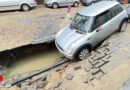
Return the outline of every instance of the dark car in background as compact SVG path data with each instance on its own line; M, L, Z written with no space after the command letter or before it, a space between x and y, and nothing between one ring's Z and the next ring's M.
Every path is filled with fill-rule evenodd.
M103 0L81 0L81 3L84 5L88 5L86 6L93 4L97 2L102 1Z
M81 0L81 2L82 4L87 6L90 5L91 5L97 2L102 1L116 1L120 3L121 4L125 3L124 2L124 0ZM130 0L127 1L130 2Z

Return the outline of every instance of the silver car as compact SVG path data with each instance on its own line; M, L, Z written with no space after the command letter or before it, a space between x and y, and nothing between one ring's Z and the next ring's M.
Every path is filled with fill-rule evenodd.
M66 6L71 5L75 7L78 7L79 3L79 0L45 0L44 3L47 7L51 7L55 9L56 9L61 6Z
M0 0L0 11L13 10L18 10L22 9L23 11L27 11L31 9L33 7L37 6L36 0Z
M95 4L97 2L101 1L103 0L81 0L82 4L85 5L90 6L88 5Z
M102 1L95 4L81 10L77 12L72 22L69 26L64 27L63 29L58 32L55 38L55 42L56 46L61 53L65 56L70 59L79 60L86 59L89 54L93 49L94 47L100 43L109 36L116 31L125 31L125 30L127 26L128 16L126 10L122 8L122 7L118 2L110 1Z

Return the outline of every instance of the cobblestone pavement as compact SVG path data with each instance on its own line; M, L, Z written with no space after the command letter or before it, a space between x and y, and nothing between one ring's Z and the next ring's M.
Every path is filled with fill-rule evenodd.
M130 90L130 79L128 79L123 85L123 87L117 90Z
M91 73L88 74L90 74L90 78L95 78L99 79L105 74L118 65L124 60L130 58L130 36L120 33L115 33L115 34L111 36L108 40L104 41L100 47L98 49L91 53L91 54L87 59L86 61L85 59L85 65L84 63L85 69L86 71Z
M84 83L89 83L90 81L94 81L96 79L100 80L101 79L110 71L115 68L125 60L129 60L130 58L130 34L126 32L123 32L119 33L115 33L101 44L97 49L91 52L89 57L85 60L73 63L69 64L71 65L64 65L63 64L61 71L57 71L57 68L56 71L58 75L54 76L53 73L52 74L53 78L48 76L52 73L51 72L48 72L47 77L48 78L52 79L51 81L45 81L45 82L49 83L42 88L48 88L48 86L54 88L59 88L66 87L69 83L73 84L75 82L79 84ZM20 78L20 76L14 76L11 78L9 78L7 82L9 82L9 83L16 80ZM44 76L44 73L41 75L39 76ZM38 84L36 81L36 86L38 86ZM127 71L129 72L129 66ZM29 86L33 86L35 84L33 84ZM64 68L63 68L64 66L66 67ZM78 79L78 80L76 79L77 77ZM60 80L62 81L57 81ZM51 84L52 86L49 85ZM59 68L61 68L60 66ZM55 71L54 69L53 71ZM37 78L36 76L35 78ZM48 80L50 79L46 79ZM55 84L54 82L55 80ZM55 85L56 83L56 87ZM23 88L22 86L21 88ZM58 73L59 72L61 73ZM65 73L62 73L63 72ZM14 77L16 78L13 78ZM79 79L80 78L82 79ZM73 88L73 85L72 86Z
M39 18L35 18L32 20L27 20L22 22L27 23L31 23L35 21L36 21L40 24L42 25L46 25L46 27L36 36L37 37L33 39L31 43L34 44L44 43L45 42L54 40L55 35L59 30L59 26L58 25L62 22L60 21L63 16L64 18L64 15L62 14L53 14L51 15L46 15L38 17Z

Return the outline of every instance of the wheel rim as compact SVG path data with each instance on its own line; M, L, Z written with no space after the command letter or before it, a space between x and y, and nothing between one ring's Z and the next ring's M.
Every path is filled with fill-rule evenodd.
M125 31L126 29L127 23L125 23L127 22L123 23L121 30L121 31Z
M78 7L78 3L75 3L74 6L77 7Z
M58 8L58 5L57 4L53 4L53 8L56 8L54 9Z
M28 11L29 9L30 8L26 5L23 5L23 9L24 11Z
M79 54L79 59L81 60L86 59L89 53L89 50L87 49L83 49Z

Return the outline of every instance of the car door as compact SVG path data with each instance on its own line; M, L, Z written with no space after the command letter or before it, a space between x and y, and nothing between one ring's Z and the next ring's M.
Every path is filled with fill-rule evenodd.
M18 9L19 7L20 1L18 0L0 0L0 6L2 10L7 10Z
M74 4L74 0L66 0L68 6L69 5L73 5Z
M66 6L67 4L66 0L57 0L57 2L59 5L60 6Z
M123 16L121 14L123 13L120 13L124 10L123 9L119 4L115 6L110 9L111 14L112 18L112 23L110 24L112 24L114 29L113 32L115 32L118 28L119 30L119 26L123 18L124 17L120 17Z
M101 14L96 16L93 23L92 30L91 34L92 34L91 42L95 45L97 44L103 40L110 35L110 31L114 29L111 27L111 16L109 11L107 11Z

